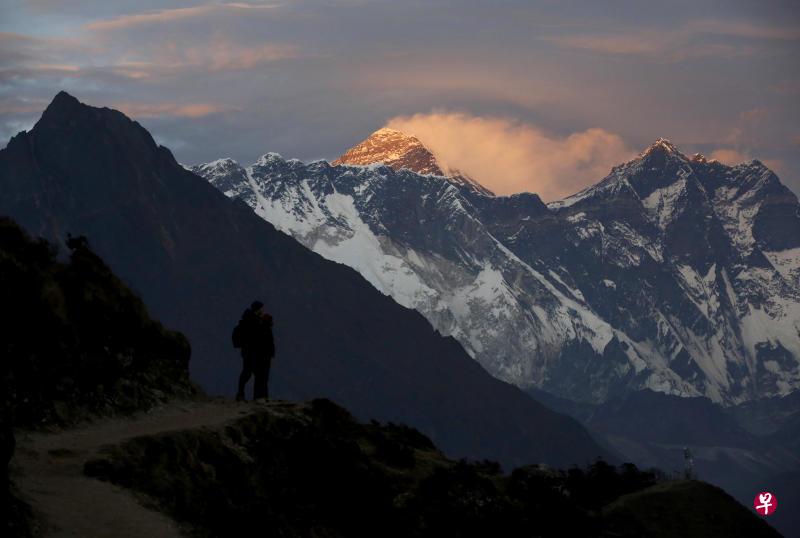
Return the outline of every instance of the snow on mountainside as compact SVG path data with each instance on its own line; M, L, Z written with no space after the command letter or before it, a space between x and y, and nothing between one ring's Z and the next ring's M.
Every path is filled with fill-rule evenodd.
M454 336L491 374L524 387L537 387L575 400L602 401L631 389L646 388L679 396L704 395L725 405L800 388L800 207L795 196L758 160L732 167L697 156L689 159L667 141L661 139L634 160L614 168L603 181L570 198L546 206L535 194L496 197L440 174L417 173L396 163L409 162L402 150L417 154L417 144L395 145L395 153L364 143L344 155L360 164L333 166L323 161L307 164L268 153L247 169L227 159L193 168L222 191L249 204L259 215L321 255L357 269L369 282L404 306L419 310L442 334ZM395 132L377 132L375 143L396 138ZM398 166L369 165L369 159Z

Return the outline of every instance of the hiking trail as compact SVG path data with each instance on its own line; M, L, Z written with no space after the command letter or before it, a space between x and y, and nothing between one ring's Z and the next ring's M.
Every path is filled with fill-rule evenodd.
M218 399L170 402L150 410L125 417L102 418L76 427L50 432L18 430L16 450L10 466L10 474L22 497L32 507L34 536L51 537L165 538L185 536L185 530L167 515L147 506L146 497L110 483L83 475L85 462L102 456L102 449L136 437L181 430L208 427L213 428L266 408L287 405L281 402L241 403Z

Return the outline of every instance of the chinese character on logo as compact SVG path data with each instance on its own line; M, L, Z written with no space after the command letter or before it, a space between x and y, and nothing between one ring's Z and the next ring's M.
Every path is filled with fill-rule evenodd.
M761 515L766 516L771 515L777 510L777 498L772 494L768 492L761 492L754 498L754 509Z

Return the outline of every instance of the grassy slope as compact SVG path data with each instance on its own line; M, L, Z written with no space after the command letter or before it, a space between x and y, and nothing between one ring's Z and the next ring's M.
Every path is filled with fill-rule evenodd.
M622 496L602 510L609 523L610 535L634 535L649 536L654 538L682 536L725 536L730 537L776 536L780 535L721 489L706 483L697 481L675 481L661 483L637 492Z

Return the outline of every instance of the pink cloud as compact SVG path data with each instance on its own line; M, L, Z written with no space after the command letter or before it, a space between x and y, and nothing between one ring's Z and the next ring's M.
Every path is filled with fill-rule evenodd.
M204 117L209 115L228 111L234 108L208 103L118 103L111 106L134 118L143 118L164 116L194 118Z
M759 52L760 48L742 40L780 40L787 41L800 40L800 27L792 26L766 26L739 21L695 20L670 30L640 30L624 33L602 34L570 34L544 37L543 39L564 48L584 50L607 55L634 56L646 57L666 62L675 62L691 59L718 57L736 57L751 56ZM736 41L719 42L720 37L736 38Z
M0 100L0 115L17 114L28 114L39 113L46 107L48 102L43 99L39 99L23 98L18 97L15 98Z
M123 76L134 79L144 79L160 76L168 76L188 71L199 71L208 73L251 69L259 65L297 56L297 51L294 46L275 43L267 43L243 45L230 40L225 36L217 34L205 41L190 44L171 41L161 42L155 46L141 49L136 56L124 55L120 57L110 57L105 68Z
M800 40L800 27L796 26L782 26L772 25L770 26L741 21L727 21L706 19L691 21L686 25L688 29L696 33L710 34L744 38L753 39L796 40Z
M660 35L630 35L616 35L563 35L544 38L548 41L566 48L582 49L597 52L609 54L636 55L651 55L660 53L665 51L669 44L669 40Z
M150 24L160 24L200 17L217 11L234 10L244 11L258 9L270 9L278 6L271 4L255 4L239 2L213 4L157 10L147 12L120 16L109 19L100 20L89 23L84 26L85 30L102 31L116 30Z
M592 128L563 137L551 135L532 125L495 117L482 117L448 111L393 118L388 122L389 126L417 136L450 171L458 170L469 175L499 195L521 192L535 192L548 201L562 198L598 181L610 171L611 167L635 156L636 152L628 148L620 136L600 128Z
M240 45L220 36L215 36L208 43L186 48L174 48L167 57L165 63L169 64L172 59L173 66L205 67L210 71L249 69L261 64L291 57L295 55L296 49L292 46L271 43L246 45Z
M716 160L724 164L731 165L735 165L752 159L748 154L734 149L726 148L722 148L715 150L710 154L709 159Z
M752 160L753 158L749 152L728 148L720 148L712 152L709 158L730 166L734 166L738 164ZM785 162L780 159L760 159L766 166L775 172L780 174L786 172Z

